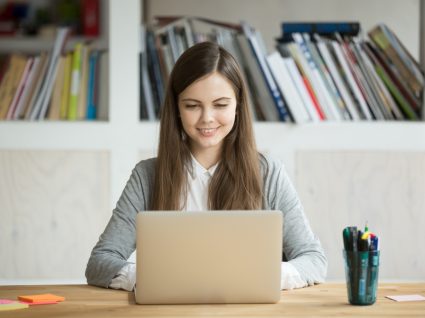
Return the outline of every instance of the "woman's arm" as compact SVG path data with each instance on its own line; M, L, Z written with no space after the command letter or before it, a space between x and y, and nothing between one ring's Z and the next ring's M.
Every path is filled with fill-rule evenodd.
M136 216L139 211L146 210L148 194L144 192L143 184L148 178L143 171L146 170L142 168L143 162L140 162L133 171L119 200L111 218L103 233L100 237L91 254L85 272L88 284L104 287L108 287L114 276L127 264L127 260L136 247Z
M299 273L302 280L308 285L324 282L327 270L327 260L319 240L313 233L303 210L302 206L295 189L292 184L281 162L277 161L269 161L269 170L268 179L266 183L270 208L283 211L283 252L290 264L294 266Z

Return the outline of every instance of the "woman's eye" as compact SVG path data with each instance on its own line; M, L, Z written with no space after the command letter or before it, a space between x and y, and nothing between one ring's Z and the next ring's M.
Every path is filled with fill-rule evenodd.
M194 108L198 106L197 104L186 104L186 106L185 104L186 108Z
M229 105L227 104L217 104L214 106L219 107L225 107Z

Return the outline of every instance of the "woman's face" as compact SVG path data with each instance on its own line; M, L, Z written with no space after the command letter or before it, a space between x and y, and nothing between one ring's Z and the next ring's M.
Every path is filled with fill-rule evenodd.
M235 122L236 108L237 103L234 90L230 82L223 76L216 71L196 81L186 88L178 97L178 105L182 123L184 130L190 139L190 145L192 153L196 156L206 153L216 156L220 153L224 138L229 134Z

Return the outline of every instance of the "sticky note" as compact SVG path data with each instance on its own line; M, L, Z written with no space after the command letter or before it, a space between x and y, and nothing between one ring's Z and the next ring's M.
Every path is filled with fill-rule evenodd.
M58 302L56 301L46 301L32 302L28 302L20 301L20 303L26 304L30 306L39 305L54 304L58 304Z
M387 296L385 297L396 301L402 302L407 301L425 301L425 297L421 295L396 295L392 296Z
M30 303L50 302L60 302L65 300L65 298L61 296L59 296L52 294L40 294L36 295L32 295L22 296L18 296L18 299L23 302Z
M7 299L0 299L0 311L4 311L21 309L28 308L28 304L23 304L16 301L14 301Z

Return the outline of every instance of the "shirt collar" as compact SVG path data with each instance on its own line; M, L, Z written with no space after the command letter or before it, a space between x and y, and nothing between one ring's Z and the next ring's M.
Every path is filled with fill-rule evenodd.
M218 166L218 162L214 165L212 166L208 169L204 168L196 159L191 153L193 171L192 176L194 179L198 177L199 176L206 176L211 177L214 173L216 169Z

